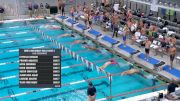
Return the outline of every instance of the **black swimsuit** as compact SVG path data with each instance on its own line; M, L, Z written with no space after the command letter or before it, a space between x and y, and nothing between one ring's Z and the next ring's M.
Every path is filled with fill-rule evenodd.
M173 55L172 53L170 56L170 61L173 61L175 57L174 53Z
M145 48L145 51L148 55L150 50L149 48Z

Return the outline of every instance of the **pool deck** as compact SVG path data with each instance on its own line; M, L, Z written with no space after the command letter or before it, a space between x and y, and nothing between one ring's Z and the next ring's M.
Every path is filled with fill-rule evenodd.
M148 66L147 70L154 73L154 74L158 74L162 77L165 77L165 81L166 80L168 81L172 79L176 80L178 80L180 79L171 74L163 70L160 70L156 71L151 69L153 68L149 67ZM165 63L165 65L169 65L170 64L169 61L169 56L167 55L163 55L163 57L162 57L158 55L155 56L155 51L154 53L152 49L150 52L150 56L161 61L164 61ZM103 35L110 36L111 38L113 33L110 31L103 31L101 27L97 25L93 25L93 29L99 32ZM131 46L130 41L128 38L127 43L127 45L135 49L139 50L141 50L139 51L144 53L144 48L142 48L137 45L132 45ZM176 60L175 58L174 64L174 68L178 69L179 71L180 69L180 61L176 61ZM141 61L139 65L140 66L147 66L147 63L143 62L143 61L136 57L134 57L134 60L139 61ZM122 36L120 36L116 38L112 38L117 40L121 43L123 43ZM84 25L84 22L82 20L78 20L78 24L79 23ZM67 26L67 23L66 22L62 22L65 23ZM87 32L86 30L85 33ZM58 16L57 14L56 16ZM58 20L57 18L56 20ZM80 33L82 33L81 31ZM129 58L128 56L127 58ZM162 66L164 66L163 64Z

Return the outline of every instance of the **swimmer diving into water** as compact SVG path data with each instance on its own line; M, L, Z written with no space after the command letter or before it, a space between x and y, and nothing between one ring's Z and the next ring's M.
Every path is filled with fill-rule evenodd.
M112 64L118 64L119 65L116 61L111 59L112 60L110 60L104 64L104 65L99 68L100 70L101 71L102 71L107 67Z
M123 75L129 75L137 73L140 73L140 70L138 69L131 69L126 71L125 71L120 74Z

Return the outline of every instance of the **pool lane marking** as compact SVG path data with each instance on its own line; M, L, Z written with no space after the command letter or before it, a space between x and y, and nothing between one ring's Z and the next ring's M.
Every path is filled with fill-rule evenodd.
M17 34L15 35L27 34L27 32L18 32L14 34Z
M5 36L7 34L0 34L0 36Z
M13 41L5 41L0 43L3 43L1 44L13 43Z
M14 52L18 52L19 50L20 49L15 49L13 50L9 50L5 52L1 52L1 53ZM44 48L45 46L43 44L42 46L33 47L31 47L35 49L38 48Z
M30 38L21 40L19 41L28 41L37 40L39 38ZM2 44L13 43L15 41L3 41L5 42L0 42Z
M0 63L0 66L9 64L18 63L19 63L18 59L17 61L9 62Z
M33 49L44 48L46 47L44 46L38 46L36 47L31 48Z
M82 83L87 81L85 80L79 80L81 81L77 81L69 83L69 85L72 85Z
M24 39L24 41L30 41L38 39L36 38L27 38L29 39Z
M20 26L16 26L12 27L8 27L11 29L16 28L20 28Z
M0 80L5 80L15 78L17 77L17 75L13 75L13 76L4 77L0 78Z
M18 52L20 50L17 49L13 49L15 50L9 50L6 52Z

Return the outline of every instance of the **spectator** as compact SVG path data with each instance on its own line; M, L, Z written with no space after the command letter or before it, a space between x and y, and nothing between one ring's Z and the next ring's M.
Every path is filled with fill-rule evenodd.
M176 45L176 40L175 35L171 35L169 43L171 46Z
M119 16L115 13L112 17L113 31L113 36L112 37L116 36L117 38L119 27L118 29L119 23Z
M89 86L87 90L88 100L89 101L95 101L96 97L96 89L91 82L89 82Z
M65 16L65 11L64 13L65 9L65 1L63 0L58 0L58 5L59 11L63 17L64 14Z
M153 34L152 32L153 38L158 38L158 32L157 34L158 30L157 26L154 26L153 29Z
M41 13L44 17L44 7L43 3L40 3L40 12L38 13Z
M32 19L33 9L32 3L29 3L28 6L29 15Z
M0 21L2 21L4 17L4 11L5 11L3 7L0 6Z
M39 6L36 2L33 6L34 8L34 13L37 18L39 14L38 10Z
M133 36L136 31L137 27L138 24L134 21L132 21L130 28L131 33Z
M141 35L145 36L147 31L146 26L142 28L141 29Z
M123 40L125 47L127 43L127 36L129 32L129 30L127 26L125 26L123 33Z
M151 42L149 37L148 39L146 39L145 43L144 41L145 47L146 59L148 62L149 58L150 48Z
M176 48L174 44L172 47L171 45L169 49L170 59L170 64L171 68L170 69L174 68L173 67L173 63L176 53Z
M92 24L93 18L92 14L89 14L88 19L90 29L91 27L92 29Z
M137 40L140 38L141 34L141 30L139 28L135 33L135 34L132 38L132 44Z
M153 13L150 9L149 16L153 16Z
M84 24L87 25L88 23L87 24L88 20L88 15L87 11L85 12L84 13Z
M74 17L75 7L71 7L70 10L70 14L73 19L74 19Z
M128 10L127 15L127 19L132 19L133 15L131 10Z
M49 17L50 15L50 6L47 2L45 6L47 14Z
M138 27L141 28L145 27L144 26L144 21L142 20L140 20L139 25Z

